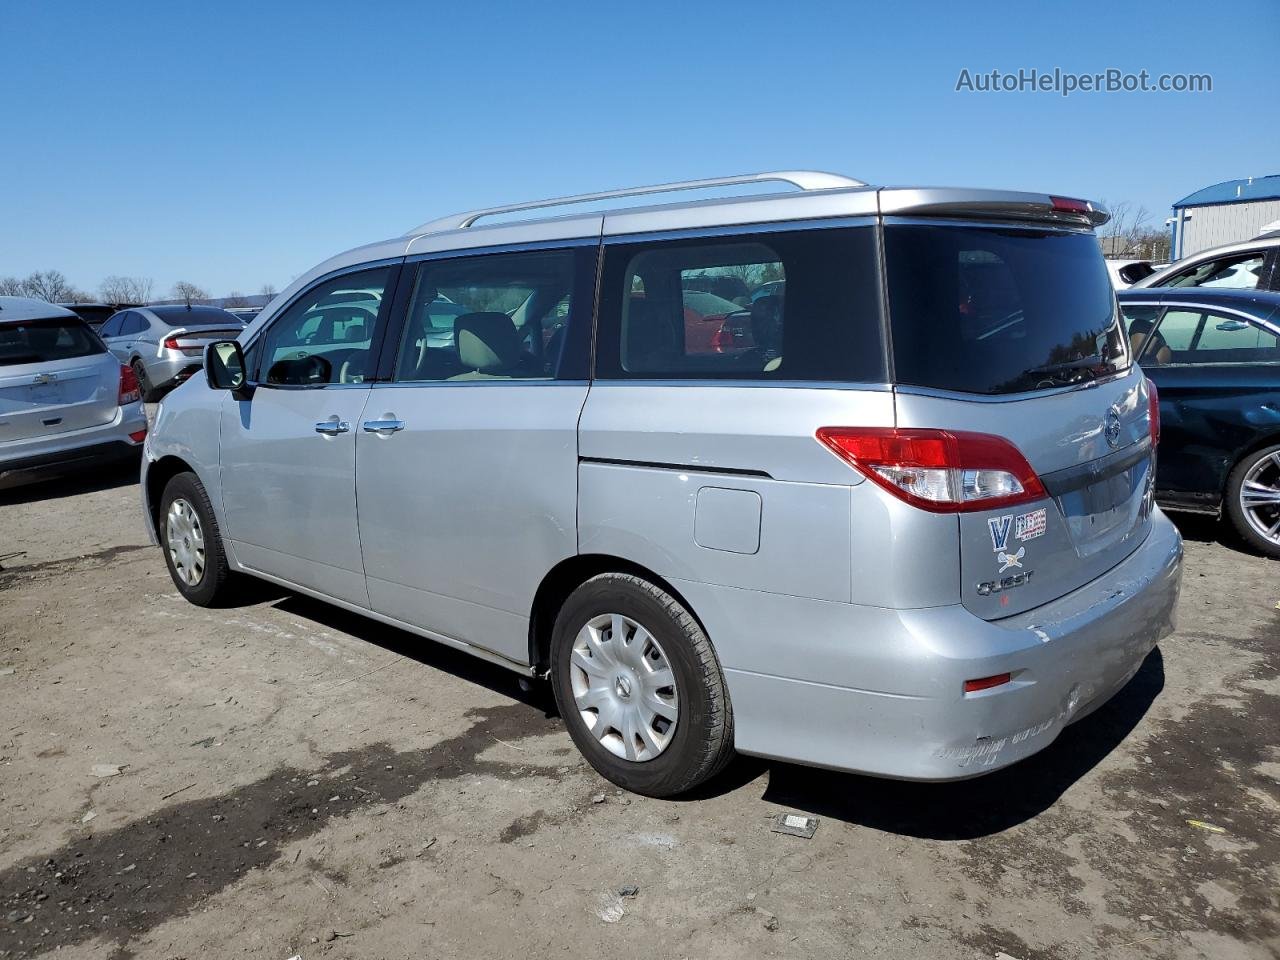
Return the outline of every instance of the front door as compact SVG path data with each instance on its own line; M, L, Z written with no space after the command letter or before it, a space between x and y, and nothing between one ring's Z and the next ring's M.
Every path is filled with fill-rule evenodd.
M528 662L528 618L537 586L557 562L576 554L577 422L587 393L586 362L594 278L595 246L436 259L421 262L397 351L393 381L373 388L355 439L361 541L372 610L440 635L492 651L512 661Z
M225 398L221 419L221 489L228 536L239 564L349 603L368 606L359 541L355 483L355 439L375 369L399 266L387 266L341 275L313 286L270 323L248 350L247 362L257 385L250 399Z

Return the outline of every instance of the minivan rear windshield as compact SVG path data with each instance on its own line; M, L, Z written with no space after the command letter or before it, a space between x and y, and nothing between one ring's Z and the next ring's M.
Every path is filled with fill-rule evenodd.
M980 394L1005 394L1070 385L1106 376L1128 366L1129 360L1112 288L1096 235L1049 229L988 226L890 224L885 227L885 251L895 382L944 390Z
M0 323L0 367L60 360L105 353L106 349L101 342L78 317L62 317Z

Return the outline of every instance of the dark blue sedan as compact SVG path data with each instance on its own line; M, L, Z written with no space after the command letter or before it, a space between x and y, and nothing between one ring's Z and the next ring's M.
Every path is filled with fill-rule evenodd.
M1118 296L1137 361L1158 389L1162 429L1156 481L1156 497L1165 507L1226 515L1243 539L1264 553L1280 558L1280 292L1200 288L1147 288L1119 291Z

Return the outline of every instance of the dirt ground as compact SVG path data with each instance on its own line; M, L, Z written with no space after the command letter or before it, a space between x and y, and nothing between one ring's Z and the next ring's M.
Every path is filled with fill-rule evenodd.
M1179 625L1122 693L1035 758L977 781L941 786L902 784L742 759L700 795L672 803L623 795L596 776L574 750L543 688L524 692L513 674L318 603L265 589L246 607L209 612L184 603L170 583L159 551L146 545L132 473L113 472L0 493L0 558L0 616L0 957L137 958L621 958L852 957L923 958L1265 958L1280 954L1280 566L1218 542L1219 527L1201 518L1180 518L1188 554ZM810 840L770 832L770 817L787 810L822 818Z

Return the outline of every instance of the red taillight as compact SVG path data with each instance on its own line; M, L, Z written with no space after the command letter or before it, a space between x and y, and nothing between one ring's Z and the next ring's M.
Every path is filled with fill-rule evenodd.
M141 397L140 385L133 369L127 365L122 365L120 369L118 399L118 405L120 406L139 401Z
M1090 205L1087 201L1071 198L1057 197L1051 197L1052 209L1056 212L1078 214L1088 216L1090 212Z
M1155 383L1147 377L1149 422L1150 435L1153 448L1159 444L1161 432L1158 390Z
M710 342L710 346L715 353L723 353L732 348L733 344L733 338L732 333L728 328L728 324L725 323L713 333Z
M1002 674L976 679L966 680L963 685L963 689L965 693L971 693L989 689L1011 682L1011 673L1004 673Z
M144 429L130 433L129 436L130 440L135 443L140 443L144 441L148 431L144 428Z
M1047 496L1041 481L1017 447L1005 438L987 434L929 429L821 427L816 438L871 480L902 500L931 512L958 512L983 510L1039 500Z
M165 349L177 350L181 349L179 345L177 337L173 336L163 339L163 345Z

